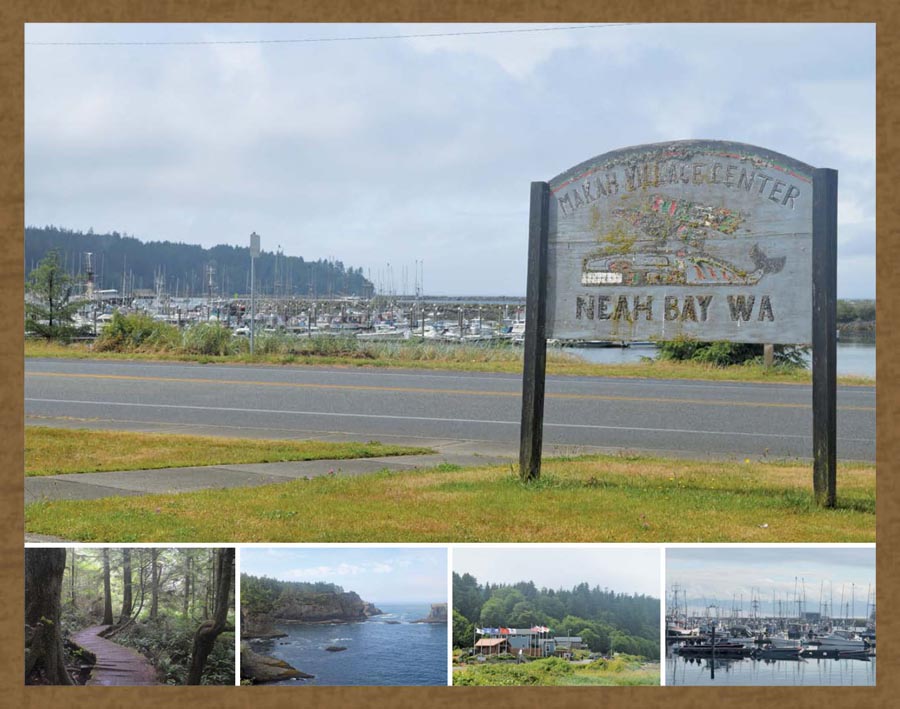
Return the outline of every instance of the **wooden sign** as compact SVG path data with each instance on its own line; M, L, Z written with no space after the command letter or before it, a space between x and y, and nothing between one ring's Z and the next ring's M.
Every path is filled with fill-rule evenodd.
M812 343L813 405L813 487L817 504L832 507L836 502L836 327L837 171L813 167L778 153L745 144L717 141L677 141L615 150L587 161L546 182L531 183L526 322L520 439L520 476L528 481L540 476L547 338L608 341L669 340L684 336L703 341L797 344Z
M749 145L718 141L683 141L639 146L606 153L574 167L549 182L547 278L547 338L625 341L674 339L683 336L705 341L726 340L737 342L800 344L811 342L812 167L782 155Z

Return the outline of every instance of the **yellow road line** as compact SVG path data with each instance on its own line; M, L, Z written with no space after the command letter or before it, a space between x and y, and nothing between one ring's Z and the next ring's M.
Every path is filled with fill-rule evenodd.
M498 397L521 397L520 392L486 391L475 390L357 385L323 384L291 382L272 382L199 378L154 377L148 376L44 372L25 372L26 377L53 377L57 378L157 382L165 383L268 387L281 387L305 389L427 394ZM564 393L547 393L544 398L557 399L654 403L665 404L681 404L767 408L810 409L812 404L775 402L723 401L702 399L628 396ZM876 411L875 407L853 406L839 406L838 411Z

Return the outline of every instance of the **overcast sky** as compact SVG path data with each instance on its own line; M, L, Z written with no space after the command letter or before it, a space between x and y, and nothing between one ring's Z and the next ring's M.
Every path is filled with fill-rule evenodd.
M260 577L265 576L285 581L326 582L341 586L346 591L355 591L363 600L375 603L429 603L447 602L447 554L444 548L377 548L369 547L283 548L241 548L240 566L241 572Z
M527 547L454 547L452 562L453 571L459 574L469 573L482 584L487 582L509 584L531 581L538 587L570 589L583 582L627 594L637 593L660 598L660 549L652 548L606 546L601 548L588 546L566 547L532 545Z
M762 146L810 164L839 170L839 297L875 297L875 25L631 25L496 34L497 29L545 28L553 25L187 25L26 25L25 76L26 224L125 232L141 239L247 246L252 230L261 235L263 249L311 259L335 258L363 270L381 288L412 292L418 260L424 263L424 290L430 294L525 294L529 182L548 179L589 158L625 146L680 139L722 139ZM336 39L481 31L481 35L234 44L216 42L288 39ZM150 42L136 45L64 45L39 42Z
M751 597L758 597L763 611L772 610L774 591L777 600L791 602L805 590L805 611L818 612L820 598L833 606L835 617L843 617L840 603L851 603L857 617L862 617L866 610L866 600L869 590L875 592L875 550L874 546L867 548L838 548L804 547L797 548L671 549L666 550L666 569L667 603L672 602L672 588L675 583L680 587L679 601L682 605L685 593L690 608L700 611L710 605L717 605L721 614L730 615L734 599L740 605L742 595L745 616L750 610ZM795 603L791 607L795 612L797 607Z

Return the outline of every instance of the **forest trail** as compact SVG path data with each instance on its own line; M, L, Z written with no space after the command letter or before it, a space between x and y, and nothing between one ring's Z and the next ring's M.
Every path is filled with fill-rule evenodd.
M87 628L73 635L70 640L96 655L96 662L87 685L117 686L158 685L155 669L144 656L135 650L98 636L98 634L110 626L100 625Z

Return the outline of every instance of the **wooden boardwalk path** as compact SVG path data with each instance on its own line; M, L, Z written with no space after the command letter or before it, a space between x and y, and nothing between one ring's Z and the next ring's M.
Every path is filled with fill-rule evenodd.
M110 626L100 625L87 628L73 635L71 639L74 643L95 654L96 662L87 685L118 686L157 685L156 672L154 668L145 657L135 650L98 636L98 634Z

